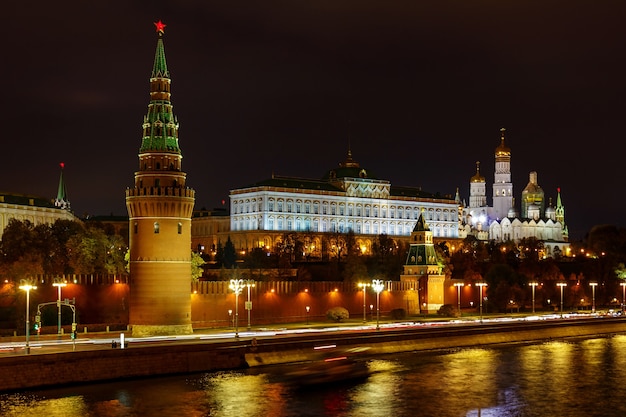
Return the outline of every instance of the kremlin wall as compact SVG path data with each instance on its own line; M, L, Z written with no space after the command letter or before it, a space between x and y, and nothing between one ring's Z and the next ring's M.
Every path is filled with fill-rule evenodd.
M259 281L250 288L251 314L251 326L255 328L282 323L327 322L326 313L331 307L344 307L349 311L350 319L361 319L363 315L363 292L355 282ZM111 329L125 329L129 324L129 300L132 289L127 277L66 275L62 277L69 283L62 290L62 300L69 300L75 304L77 312L78 334L105 330L107 325ZM191 322L194 330L209 328L225 328L234 326L235 296L227 281L199 281L191 284ZM418 309L418 292L412 282L386 281L384 290L380 294L380 317L385 320L392 319L393 310L403 309L409 319L414 321L420 313ZM57 288L52 286L53 277L41 277L37 278L38 288L30 292L31 312L35 316L38 304L57 301ZM477 312L478 292L476 287L464 286L461 295L463 312ZM42 325L45 333L55 333L57 324L57 309L55 304L42 308ZM366 317L369 323L376 322L376 293L369 287L365 295ZM247 328L247 311L244 306L248 299L246 287L238 297L239 330ZM444 289L444 303L457 305L457 288L451 285ZM17 324L12 322L3 324L0 334L6 337L14 333ZM71 316L68 310L63 310L64 332L69 333ZM15 290L12 283L2 283L0 287L0 292L5 294ZM18 335L24 333L24 328L21 324L17 327Z

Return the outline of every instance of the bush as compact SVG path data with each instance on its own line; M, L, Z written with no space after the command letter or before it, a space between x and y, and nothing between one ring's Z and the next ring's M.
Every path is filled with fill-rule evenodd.
M450 304L445 304L441 306L437 312L437 314L442 316L449 317L460 317L460 313L456 307Z
M349 319L349 313L347 309L342 307L333 307L326 312L326 317L330 320L336 322L340 322L345 319Z
M390 313L393 320L402 320L406 319L406 313L405 309L401 308L395 308L397 309L392 309Z

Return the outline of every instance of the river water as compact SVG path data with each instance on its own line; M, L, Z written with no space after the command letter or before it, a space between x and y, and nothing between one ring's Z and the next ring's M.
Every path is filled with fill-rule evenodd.
M275 377L281 368L257 368L244 371L211 373L100 384L0 395L0 416L90 417L157 416L161 417L180 416L252 417L307 416L455 417L466 416L500 417L543 416L583 417L600 416L626 416L626 336L618 335L612 337L550 342L539 344L483 348L467 348L450 351L405 353L367 358L372 374L365 379L309 389L297 388Z

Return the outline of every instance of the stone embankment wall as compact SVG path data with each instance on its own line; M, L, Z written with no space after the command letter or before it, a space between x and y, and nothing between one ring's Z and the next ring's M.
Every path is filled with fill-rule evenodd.
M166 345L143 347L134 347L99 350L49 354L34 354L0 358L0 391L8 391L73 384L167 375L182 374L229 369L239 369L247 366L244 358L245 348L211 343L212 344Z
M182 344L167 344L152 346L132 345L124 349L110 349L52 354L38 354L0 357L0 391L10 391L59 385L107 381L120 379L204 372L304 361L311 358L313 347L325 344L335 344L340 348L365 348L368 355L494 345L498 344L534 342L555 339L588 337L626 333L626 318L599 318L590 320L560 320L514 324L508 323L497 325L486 324L462 326L443 326L428 328L369 331L331 332L281 338L269 336L254 339L249 338L228 342L201 342Z

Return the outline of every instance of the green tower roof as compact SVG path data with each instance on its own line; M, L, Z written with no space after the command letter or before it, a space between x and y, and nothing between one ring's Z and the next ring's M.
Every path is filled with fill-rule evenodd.
M164 26L160 21L157 25L158 38L153 67L150 80L150 102L148 108L148 112L144 118L142 143L140 148L140 152L167 152L181 154L178 142L178 132L179 124L173 112L173 107L170 100L171 94L170 89L171 81L169 72L167 68L163 39L162 40Z
M150 78L170 78L170 75L167 66L165 55L163 40L160 34L157 45L152 73Z

